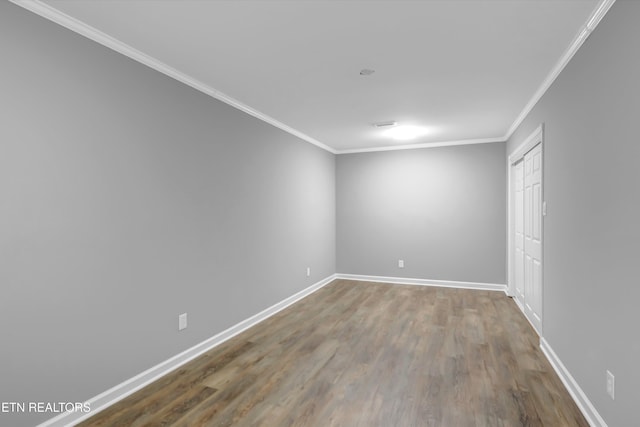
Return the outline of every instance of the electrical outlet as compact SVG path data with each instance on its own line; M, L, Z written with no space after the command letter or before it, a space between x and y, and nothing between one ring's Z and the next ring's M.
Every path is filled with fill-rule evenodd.
M404 260L398 260L398 267L400 268L404 268Z
M607 376L606 387L607 394L611 397L612 400L614 400L615 392L615 378L613 374L611 372L607 370L606 373Z
M178 318L179 324L179 330L182 330L187 328L187 313L184 313L179 315L179 320Z

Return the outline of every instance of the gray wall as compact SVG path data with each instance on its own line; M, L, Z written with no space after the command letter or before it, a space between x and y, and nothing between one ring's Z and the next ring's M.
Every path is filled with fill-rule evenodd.
M545 126L544 188L548 209L544 225L544 316L543 335L585 392L610 427L638 425L638 405L640 394L640 356L638 302L640 295L638 280L640 198L638 124L640 113L640 56L638 50L640 35L640 1L618 1L508 142L508 152L512 151L542 122ZM616 397L614 402L605 393L605 369L612 371L616 377Z
M347 155L331 155L92 42L6 2L0 2L0 291L0 401L73 401L86 399L172 356L336 271L336 233L338 237L337 271L345 273L496 283L505 283L505 144L494 144ZM544 336L611 427L633 425L640 381L636 302L640 297L637 276L640 200L636 170L640 149L635 131L640 112L639 2L619 1L509 141L506 152L514 150L540 123L545 122L545 201ZM0 416L0 425L32 425L50 416ZM605 394L605 368L616 374L616 401ZM189 329L177 333L177 314L189 312ZM407 262L404 271L396 268L399 257ZM312 278L305 278L305 267L312 267Z
M506 200L505 143L494 143L462 146L339 155L336 164L337 200L337 267L339 273L506 284ZM405 260L405 269L398 268L398 259Z
M335 272L335 156L249 116L3 0L0 4L0 241L0 401L83 401L198 343ZM13 416L0 413L0 426L32 425L52 415ZM189 328L178 333L177 315L188 311ZM306 266L312 269L312 278L306 278Z

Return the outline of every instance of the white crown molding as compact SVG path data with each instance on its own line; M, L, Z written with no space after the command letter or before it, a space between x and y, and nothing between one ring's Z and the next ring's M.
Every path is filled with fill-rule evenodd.
M151 368L88 400L91 410L87 413L67 411L38 425L37 427L58 427L74 425L89 418L183 365L237 335L272 316L305 297L313 293L335 280L337 275L333 274L262 311L171 358L166 360Z
M591 33L597 26L615 2L617 0L601 0L600 2L592 14L587 22L586 27Z
M475 282L451 281L396 277L376 276L367 275L347 274L337 273L334 278L338 279L360 281L395 284L425 286L430 286L454 288L480 290L501 291L506 293L507 288L505 284L498 284Z
M506 138L502 137L496 138L470 139L465 140L445 141L440 142L424 143L377 147L369 148L356 149L336 150L336 154L345 154L362 153L386 151L408 150L413 149L442 147L449 146L468 145L501 142L506 142Z
M164 63L101 31L78 20L39 0L9 0L13 3L94 41L187 85L233 107L318 147L335 154L337 152L332 148L297 130L245 104Z
M549 88L577 51L613 5L616 0L601 0L587 21L571 44L542 83L503 137L499 137L388 146L370 148L337 150L273 118L166 64L60 11L38 0L8 0L13 3L73 31L162 73L235 108L274 126L307 142L334 154L346 154L426 148L498 142L504 142L508 140Z
M508 140L519 126L550 87L563 70L609 10L616 0L601 0L575 38L537 90L521 112L514 121L504 137L504 140Z
M546 340L542 336L540 339L540 347L543 352L558 375L580 410L587 420L590 426L597 427L607 427L606 423L579 385Z

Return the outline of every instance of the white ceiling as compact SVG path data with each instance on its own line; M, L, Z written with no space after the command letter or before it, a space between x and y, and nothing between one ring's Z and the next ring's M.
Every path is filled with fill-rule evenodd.
M567 51L600 2L595 0L490 0L360 1L356 0L288 1L93 0L48 0L44 3L171 67L183 77L217 96L312 142L318 142L336 151L371 149L399 145L370 124L388 120L430 128L430 133L409 143L420 144L467 140L471 142L502 140ZM363 67L376 70L370 77L358 75Z

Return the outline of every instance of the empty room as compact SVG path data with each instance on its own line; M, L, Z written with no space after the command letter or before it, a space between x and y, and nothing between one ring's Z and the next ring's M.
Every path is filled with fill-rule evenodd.
M638 283L640 196L638 124L640 113L640 0L3 0L0 7L0 427L117 426L362 426L392 427L637 426L640 397Z

